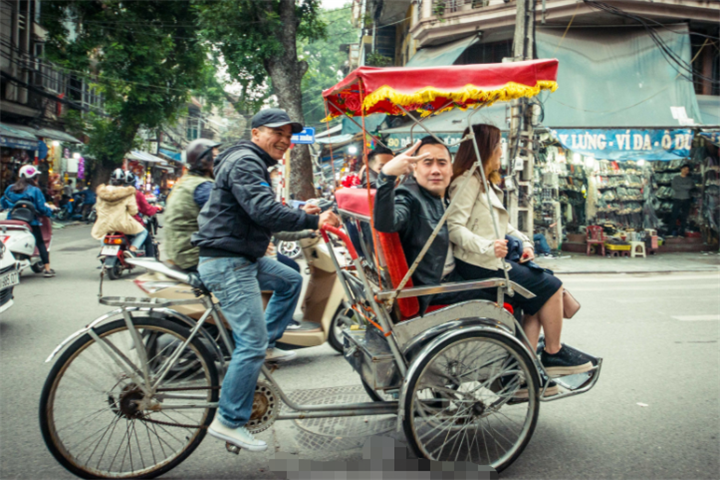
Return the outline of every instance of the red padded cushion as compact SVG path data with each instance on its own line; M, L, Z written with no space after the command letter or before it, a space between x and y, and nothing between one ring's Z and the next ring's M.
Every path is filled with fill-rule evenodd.
M363 188L341 188L335 192L335 198L339 209L360 215L370 217L370 209L368 201L368 196L367 189ZM376 189L371 189L370 191L373 198L375 197Z
M408 266L398 234L394 233L377 232L381 250L384 256L393 288L398 287L408 270ZM335 198L339 209L360 215L370 217L370 208L367 189L361 188L343 188L335 191ZM401 315L405 319L417 315L419 311L419 303L416 297L397 299ZM408 288L414 286L411 279L405 284ZM370 189L371 197L375 197L376 189Z

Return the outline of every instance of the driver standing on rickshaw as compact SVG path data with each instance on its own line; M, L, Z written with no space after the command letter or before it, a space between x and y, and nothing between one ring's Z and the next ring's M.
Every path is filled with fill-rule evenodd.
M419 141L409 150L390 161L382 169L378 177L374 213L375 228L382 232L398 232L408 264L414 262L449 205L447 190L453 177L453 166L450 153L446 146L433 137L429 136ZM441 229L412 276L413 281L416 286L477 280L473 278L465 278L458 272L446 222ZM495 289L476 289L418 297L421 315L431 305L446 305L475 299L496 300ZM555 360L553 366L557 367L562 359L563 367L572 368L578 373L592 368L592 361L578 354ZM556 328L546 332L546 343L559 345L560 329ZM395 182L398 176L413 173L413 177L396 189ZM558 393L557 387L552 381L544 394L551 395ZM495 249L494 254L501 259L507 252L502 249Z
M252 141L241 141L226 150L214 160L215 181L209 197L198 217L199 231L192 236L192 243L199 247L198 271L204 284L219 300L224 317L231 326L235 347L223 381L218 410L208 431L210 435L250 451L267 450L267 443L255 438L245 427L251 416L255 388L261 367L266 360L283 361L293 358L297 354L273 348L275 341L281 338L293 315L301 292L302 278L299 273L265 255L273 231L316 230L324 224L338 226L339 220L330 210L319 215L319 207L306 204L303 211L284 206L276 200L267 168L274 166L290 147L292 134L303 130L302 124L292 121L285 111L278 109L264 109L252 118ZM274 292L264 313L260 290L270 290Z

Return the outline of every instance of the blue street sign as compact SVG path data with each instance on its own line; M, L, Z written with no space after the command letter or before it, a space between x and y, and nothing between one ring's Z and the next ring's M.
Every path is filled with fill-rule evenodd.
M303 130L297 134L292 135L292 143L297 144L315 144L315 128L311 127L307 127Z

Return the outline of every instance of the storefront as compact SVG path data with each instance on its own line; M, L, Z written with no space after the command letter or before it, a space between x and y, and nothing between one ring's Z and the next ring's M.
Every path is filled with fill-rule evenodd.
M0 195L11 184L16 180L19 169L25 164L33 163L35 158L39 140L36 136L19 129L14 128L9 125L0 123Z

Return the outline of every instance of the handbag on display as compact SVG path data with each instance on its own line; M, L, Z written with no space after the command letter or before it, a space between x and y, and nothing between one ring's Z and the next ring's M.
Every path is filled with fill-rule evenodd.
M580 303L573 297L568 290L564 288L563 291L563 315L565 319L570 319L578 312L581 307Z

